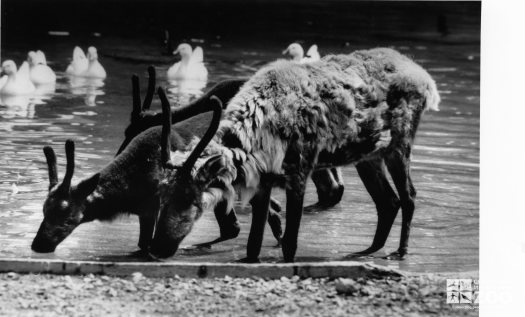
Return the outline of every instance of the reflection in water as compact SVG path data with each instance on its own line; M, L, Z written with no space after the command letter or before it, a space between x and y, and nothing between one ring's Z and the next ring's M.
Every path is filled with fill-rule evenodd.
M207 82L205 81L189 79L182 79L178 80L169 80L169 87L168 91L170 99L176 104L184 105L189 103L193 98L197 98L203 94L203 90L206 86Z
M35 105L45 104L51 100L55 92L55 84L49 84L47 85L37 85L35 90L32 94L24 95L0 95L0 116L6 119L18 117L27 118L34 118L35 112Z
M95 106L97 96L104 95L104 91L101 88L105 85L103 79L93 78L74 76L68 76L69 83L69 87L71 94L76 95L85 95L84 102L87 106Z

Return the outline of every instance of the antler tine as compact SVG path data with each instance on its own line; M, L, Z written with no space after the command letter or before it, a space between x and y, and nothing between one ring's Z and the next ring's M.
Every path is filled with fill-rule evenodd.
M66 156L66 172L64 178L62 182L61 187L68 190L71 184L71 179L72 179L75 166L74 157L75 145L73 140L69 139L68 139L65 144Z
M222 103L220 99L215 96L210 97L210 101L216 101L209 105L209 110L213 111L213 117L209 127L204 135L192 152L188 158L184 163L181 169L181 173L190 174L192 169L198 158L212 139L218 129L221 118L222 112Z
M141 101L140 90L139 79L137 75L133 74L131 80L132 78L132 87L133 105L133 109L131 115L131 122L133 122L139 119L139 116L141 112Z
M150 108L155 90L156 80L156 72L154 66L150 65L148 68L148 72L149 76L148 81L148 88L144 101L143 100L142 110L147 110Z
M45 146L43 149L48 167L49 181L49 189L50 189L55 186L58 182L57 165L56 156L54 150L49 146Z
M170 143L171 127L171 106L163 88L159 87L158 90L158 94L161 101L162 109L162 118L163 122L162 126L161 143L161 162L166 166L170 166L171 156L171 147Z

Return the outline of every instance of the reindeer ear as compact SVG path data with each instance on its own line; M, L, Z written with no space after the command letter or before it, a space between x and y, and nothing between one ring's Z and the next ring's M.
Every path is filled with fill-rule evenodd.
M205 162L199 170L198 176L197 176L200 183L207 184L211 181L215 180L218 176L222 174L225 169L227 169L227 162L224 156L219 154L211 157Z
M94 191L98 184L100 179L100 173L97 173L89 178L80 182L77 186L75 191L74 191L76 196L81 197L85 197L92 193Z

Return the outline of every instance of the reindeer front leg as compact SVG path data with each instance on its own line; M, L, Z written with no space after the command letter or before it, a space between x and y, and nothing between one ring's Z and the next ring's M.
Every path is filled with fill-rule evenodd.
M282 241L282 248L284 260L286 262L294 262L295 255L297 248L297 242L300 224L302 216L305 191L306 185L307 175L296 174L288 178L288 185L286 189L286 226Z
M303 208L307 212L312 212L326 209L336 205L341 201L344 190L344 182L342 178L342 174L339 168L333 168L329 169L325 169L314 171L311 177L317 191L318 197L318 202Z
M153 235L155 220L152 215L140 215L139 218L140 232L138 246L141 249L134 253L137 255L142 254L147 254L150 243L153 237Z
M231 239L236 238L240 231L240 226L234 209L227 211L228 205L228 201L220 201L214 209L214 213L219 227L220 233L220 237L213 240L195 245L195 247L200 248L211 248L212 245L218 243Z
M255 196L251 199L250 203L252 207L252 220L247 247L247 257L239 262L252 263L256 263L260 262L259 257L263 239L265 226L268 216L269 211L272 186L272 184L268 182L261 182L259 189Z

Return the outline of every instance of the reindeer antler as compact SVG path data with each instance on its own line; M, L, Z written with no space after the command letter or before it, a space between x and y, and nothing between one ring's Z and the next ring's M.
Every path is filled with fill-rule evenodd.
M49 146L45 146L43 149L48 167L49 181L49 190L57 184L58 184L57 164L56 157L54 150Z
M131 79L132 81L132 89L133 107L131 115L131 121L132 123L138 120L141 112L141 105L140 88L139 79L137 75L133 74Z
M198 158L212 139L218 129L221 118L222 112L222 103L220 99L215 96L210 97L210 101L215 101L209 106L209 110L213 111L213 117L211 121L210 125L205 134L199 142L183 165L180 172L186 174L190 174L192 169Z
M156 80L156 72L154 66L149 66L148 69L149 78L148 79L148 89L145 97L141 107L141 102L140 87L139 78L137 74L133 74L131 80L132 78L133 109L131 115L131 121L132 123L138 120L140 117L140 113L150 108L155 90Z
M155 93L156 77L156 73L155 69L151 64L148 68L148 75L149 73L148 82L148 89L145 97L143 102L142 109L143 111L149 109L151 105L154 93Z
M75 147L74 141L70 139L68 139L65 144L66 158L66 172L63 180L60 186L63 190L69 190L74 171L75 165L74 157Z
M170 145L171 126L172 122L171 117L171 106L167 97L164 90L160 86L158 89L158 94L161 101L162 109L162 119L163 119L161 139L161 159L164 166L168 167L172 167L171 162L171 143Z

